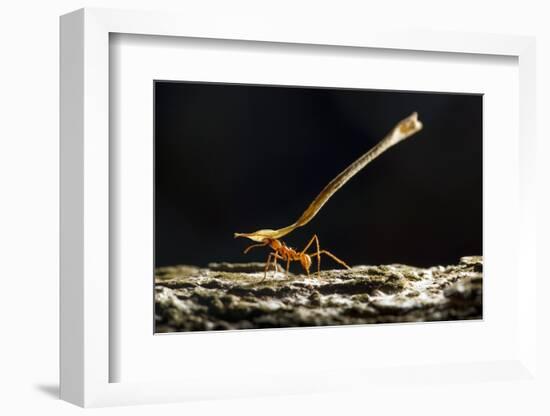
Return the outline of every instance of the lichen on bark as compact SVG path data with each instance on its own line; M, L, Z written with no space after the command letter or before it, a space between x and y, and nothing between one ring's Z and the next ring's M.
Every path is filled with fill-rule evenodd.
M259 263L212 263L206 268L182 265L158 268L155 272L155 310L156 332L274 328L361 324L437 321L482 318L482 256L462 257L458 264L425 268L396 264L375 266L356 266L349 270L323 270L318 277L315 273L310 276L289 274L287 279L283 271L272 272L262 281L264 265Z

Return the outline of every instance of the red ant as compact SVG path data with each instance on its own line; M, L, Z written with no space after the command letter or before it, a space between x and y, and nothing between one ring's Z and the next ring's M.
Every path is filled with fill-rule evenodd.
M273 264L275 273L277 270L277 259L286 261L286 278L288 278L289 267L291 261L299 261L308 276L310 275L309 271L312 263L312 257L317 257L317 276L320 276L321 253L327 255L340 264L349 269L351 268L343 261L328 251L326 250L321 250L318 237L314 235L304 249L300 252L299 252L277 239L265 238L262 243L251 245L243 251L246 255L253 247L268 246L273 250L268 256L264 272L264 277L262 281L266 278L269 267L271 263ZM314 242L316 243L316 252L308 255L306 252Z

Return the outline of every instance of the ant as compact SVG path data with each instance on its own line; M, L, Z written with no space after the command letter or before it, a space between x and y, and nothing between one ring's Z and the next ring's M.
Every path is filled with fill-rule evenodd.
M262 243L252 245L244 250L244 254L248 253L252 248L256 247L269 246L273 251L268 256L264 272L264 277L262 281L266 278L269 267L272 261L274 267L274 271L277 272L277 261L278 259L286 261L286 278L288 279L289 266L291 261L299 261L309 278L310 272L309 272L312 262L312 257L317 257L317 276L320 277L320 272L321 254L325 254L348 269L351 268L346 263L327 250L321 250L319 240L315 234L302 251L298 252L293 248L288 246L283 242L277 239L271 238L265 238ZM308 255L306 252L315 241L316 247L316 252Z

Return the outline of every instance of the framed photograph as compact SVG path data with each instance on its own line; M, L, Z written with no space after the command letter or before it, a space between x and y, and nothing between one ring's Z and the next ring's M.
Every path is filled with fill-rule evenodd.
M155 333L216 330L305 327L315 326L476 319L482 319L482 94L411 92L355 89L170 81L154 80L154 149ZM420 137L374 164L367 173L340 190L349 179L392 147L414 135ZM254 230L260 228L264 231L234 234L234 230ZM264 230L276 223L282 231ZM337 190L343 196L330 201ZM298 248L285 243L292 238ZM388 134L378 142L372 138ZM248 241L248 246L232 236ZM302 227L314 231L301 232Z
M532 287L536 285L533 187L534 161L534 40L528 37L441 33L360 31L352 34L329 29L303 33L299 28L270 26L244 18L239 22L194 22L191 16L85 8L61 17L61 397L82 407L370 388L399 378L400 382L518 380L533 377L536 326Z

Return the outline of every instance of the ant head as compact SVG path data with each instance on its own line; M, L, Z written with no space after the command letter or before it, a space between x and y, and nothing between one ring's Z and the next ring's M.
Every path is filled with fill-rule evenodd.
M279 240L275 239L266 239L266 241L270 246L272 248L275 250L279 250L283 245Z

